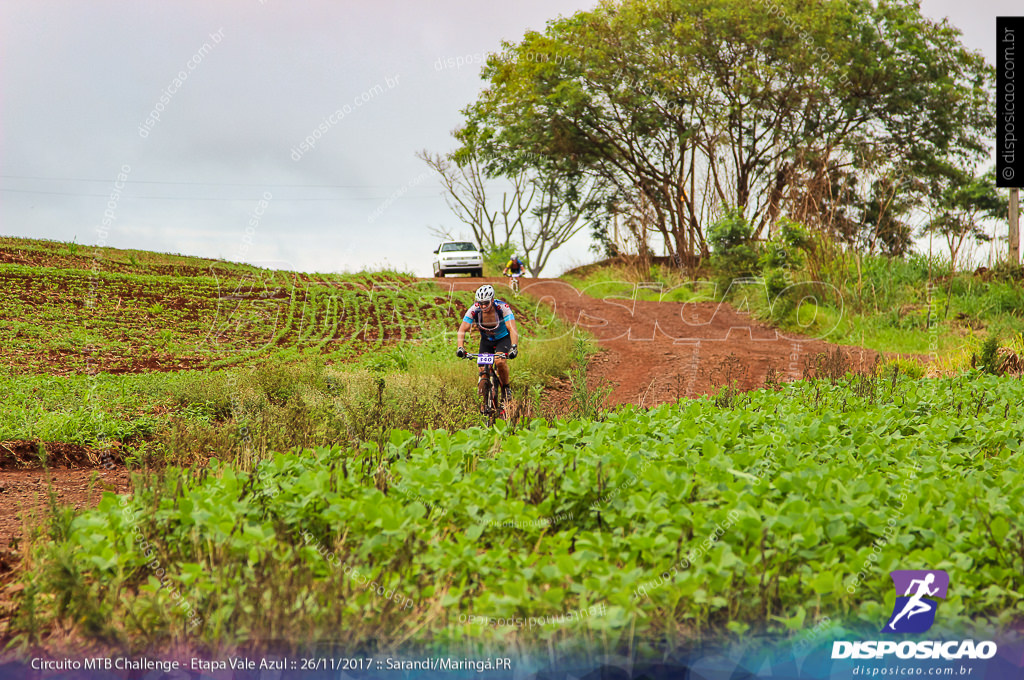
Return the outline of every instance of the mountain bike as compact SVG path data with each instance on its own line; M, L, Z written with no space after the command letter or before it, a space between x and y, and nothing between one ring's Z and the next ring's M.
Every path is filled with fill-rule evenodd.
M522 273L515 273L509 275L509 287L514 295L518 295L520 291L520 286L519 279Z
M483 399L483 412L489 425L493 425L498 416L504 418L504 406L501 402L501 383L494 366L494 358L507 358L507 353L499 352L500 353L488 354L484 353L478 354L466 353L466 359L476 359L478 366L485 367L485 375L481 378L485 381Z

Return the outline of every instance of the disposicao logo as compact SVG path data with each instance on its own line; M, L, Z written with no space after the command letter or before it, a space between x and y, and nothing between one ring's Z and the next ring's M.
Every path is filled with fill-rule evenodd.
M890 573L897 595L892 615L882 631L886 633L923 633L933 625L938 604L933 598L946 599L949 582L949 574L941 570L898 570Z
M892 614L881 632L899 634L923 633L930 629L934 623L938 602L933 598L946 599L949 583L949 574L941 570L897 570L890 573L897 595ZM990 659L997 653L997 644L992 641L977 642L973 640L931 641L833 641L832 659L881 659L890 654L902 659Z

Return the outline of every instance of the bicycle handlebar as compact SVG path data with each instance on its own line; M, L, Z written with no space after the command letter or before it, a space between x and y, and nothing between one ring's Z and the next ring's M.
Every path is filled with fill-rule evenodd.
M503 352L498 352L490 354L491 356L503 358L507 358L507 353ZM477 358L481 356L481 354L466 353L465 358Z

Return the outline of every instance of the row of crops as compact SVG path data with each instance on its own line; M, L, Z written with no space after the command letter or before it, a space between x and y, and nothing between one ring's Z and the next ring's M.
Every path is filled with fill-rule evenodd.
M799 383L741 396L724 409L708 398L642 411L623 409L599 421L533 421L528 427L392 433L389 443L276 454L248 474L215 462L202 470L167 469L165 476L142 481L131 498L108 494L93 511L59 513L30 543L22 606L14 624L23 643L53 628L138 646L183 641L213 650L249 641L333 639L350 650L415 645L479 650L486 643L584 644L607 649L643 644L674 645L755 632L796 636L826 619L839 627L881 627L891 610L891 569L946 569L954 585L942 607L942 627L980 633L1024 618L1024 469L1024 382L974 374L937 380L865 377Z
M211 266L202 276L181 276L9 264L0 273L0 319L7 320L0 334L0 360L22 375L39 372L78 373L95 371L134 372L139 370L197 368L241 361L280 348L298 348L315 356L325 352L344 359L393 341L408 339L426 323L453 319L462 309L461 302L431 283L418 283L409 276L392 273L310 276L260 270L241 272Z

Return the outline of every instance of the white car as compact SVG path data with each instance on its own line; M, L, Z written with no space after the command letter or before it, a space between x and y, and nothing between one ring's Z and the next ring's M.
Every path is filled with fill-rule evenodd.
M435 277L443 277L450 273L468 273L472 276L483 277L483 256L475 243L458 241L445 241L434 251L433 272Z

